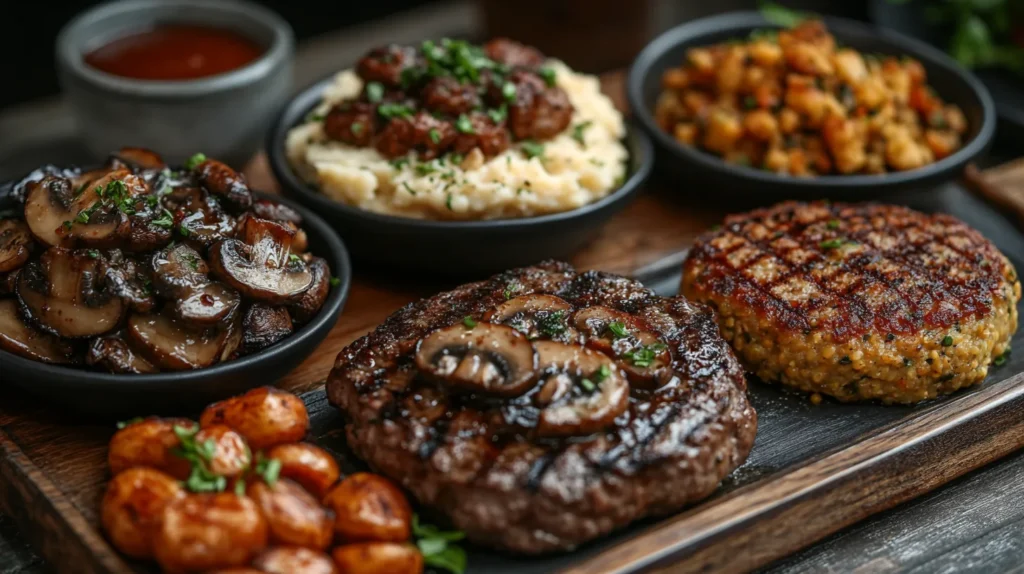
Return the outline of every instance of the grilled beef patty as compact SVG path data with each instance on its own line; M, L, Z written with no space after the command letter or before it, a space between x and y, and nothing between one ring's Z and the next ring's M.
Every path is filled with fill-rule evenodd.
M709 309L680 297L661 298L635 281L599 272L578 273L566 263L546 262L537 266L514 270L406 306L340 353L327 384L329 400L346 414L348 445L375 470L401 483L422 504L444 514L475 543L530 554L570 549L645 516L671 513L714 492L721 479L746 459L756 432L756 415L747 398L742 368L719 333Z
M990 361L1004 353L1017 326L1017 306L1022 289L1012 264L994 245L964 223L946 214L927 215L902 207L871 204L786 203L727 218L723 227L700 238L684 263L682 291L688 298L712 305L723 333L747 368L763 380L780 382L803 390L828 394L844 401L875 399L888 403L912 403L978 383L986 377Z

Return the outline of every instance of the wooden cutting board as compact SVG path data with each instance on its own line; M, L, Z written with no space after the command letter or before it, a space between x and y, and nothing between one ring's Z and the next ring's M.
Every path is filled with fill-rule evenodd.
M720 492L706 502L663 520L648 520L567 555L528 560L471 548L470 572L537 572L748 571L800 549L847 525L927 491L1024 446L1024 353L1018 332L1015 356L977 388L919 407L885 407L878 405L842 405L828 401L813 407L806 398L754 382L750 391L760 419L758 440L747 463L726 480ZM58 573L135 573L152 569L123 560L105 541L98 527L98 504L107 480L104 449L114 429L112 421L87 421L0 386L0 511L15 518L22 532ZM571 261L581 269L599 269L638 277L663 294L672 293L678 281L678 262L696 235L722 219L727 209L683 199L672 184L654 182ZM346 308L322 347L277 385L304 395L313 417L313 439L336 454L348 469L359 467L345 447L339 414L327 405L321 387L339 349L370 330L401 305L449 285L427 285L358 274L358 268ZM955 186L926 198L921 208L955 211L1005 247L1024 236L1000 223L1000 215ZM1012 203L1013 190L1024 190L1024 168L1009 166L969 174L968 181L988 196ZM255 188L270 190L278 188L261 157L245 170Z

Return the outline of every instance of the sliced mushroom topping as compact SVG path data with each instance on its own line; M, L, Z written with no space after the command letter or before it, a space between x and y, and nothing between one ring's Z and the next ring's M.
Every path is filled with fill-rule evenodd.
M312 284L313 275L302 258L291 253L293 232L278 223L254 217L246 217L241 232L241 239L229 239L219 242L210 248L210 263L214 274L242 293L259 301L274 304L281 304L297 300Z
M554 295L532 294L512 298L499 305L485 316L485 320L493 323L507 325L526 335L530 340L544 338L566 342L575 342L579 334L566 323L573 308L568 302Z
M0 300L0 348L29 359L48 363L63 364L75 363L74 347L69 343L33 327L25 322L18 311L17 302L13 299Z
M34 170L15 183L11 189L10 197L20 203L24 203L31 186L48 176L70 179L74 179L80 175L80 170L77 168L65 168L56 166L51 164L46 164Z
M9 272L21 267L29 258L33 241L29 228L24 221L13 219L1 219L0 224L0 273Z
M174 220L178 222L178 231L188 242L207 247L218 241L234 236L236 222L234 218L225 212L216 199L202 189L193 187L178 187L164 197L164 202L175 212Z
M250 354L264 349L285 338L293 332L292 319L286 307L272 307L268 305L258 303L251 306L244 315L243 323L242 350L243 354Z
M29 317L42 328L58 336L70 338L89 337L105 333L115 328L120 321L125 308L123 302L108 289L99 268L101 262L86 250L74 251L58 247L52 247L35 260L23 267L19 275L17 294Z
M568 345L551 341L538 341L534 343L539 359L540 380L539 389L532 399L542 408L535 431L541 436L563 436L592 434L607 427L628 408L629 386L625 377L616 364L606 355L578 345Z
M185 370L207 367L221 360L228 348L233 334L233 328L205 330L192 328L183 322L166 314L134 314L129 318L127 331L129 340L150 361L161 369L174 370Z
M142 170L161 170L168 167L161 156L155 152L144 148L125 147L116 152L111 155L109 163L112 167L118 168L125 167L136 172Z
M143 266L134 259L127 257L118 250L110 250L100 259L103 277L109 290L124 301L133 312L148 312L152 310L156 303L152 293L151 282L145 271Z
M522 334L507 326L484 323L463 323L434 331L418 343L415 356L416 364L420 371L437 380L471 391L502 396L518 396L527 391L536 379L537 355L530 341Z
M227 319L235 313L240 303L240 296L236 291L219 282L211 282L207 275L209 268L197 251L187 244L175 244L155 254L152 260L154 284L158 294L174 300L174 313L181 319L200 326L212 325Z
M668 347L657 334L646 329L641 321L630 315L604 306L594 306L577 312L573 321L577 329L585 335L587 346L618 358L631 381L637 384L649 387L666 383L671 377L671 354Z
M237 210L246 210L251 206L253 198L244 177L225 164L214 159L207 159L196 166L193 170L199 182L207 191L220 197L231 207Z
M282 203L266 199L258 199L253 201L251 208L253 215L260 218L280 222L290 222L301 226L302 220L301 215L294 209Z
M134 213L135 197L147 193L148 189L143 180L124 169L113 171L94 181L87 182L76 188L68 178L49 176L29 185L25 206L25 218L33 235L41 241L51 246L72 246L80 243L95 246L114 246L128 236L131 227L126 212Z
M291 304L290 308L292 318L296 324L302 325L311 320L320 310L330 292L331 273L327 262L321 258L308 255L308 266L313 278L310 286L295 303Z
M86 364L99 367L113 373L125 373L134 374L153 373L158 371L155 366L139 354L135 352L122 336L118 334L94 339L90 345L85 360Z

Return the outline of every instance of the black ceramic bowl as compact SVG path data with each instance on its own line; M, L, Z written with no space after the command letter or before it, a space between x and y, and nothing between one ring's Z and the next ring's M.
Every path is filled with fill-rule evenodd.
M258 353L203 369L132 375L110 373L41 363L0 350L0 385L14 385L72 412L103 416L132 416L171 413L197 408L257 386L272 384L296 367L316 349L335 324L344 306L351 284L351 267L347 250L339 238L323 220L297 203L278 196L257 195L283 203L300 212L308 239L310 252L324 258L340 284L332 287L327 299L316 317L282 341ZM0 185L0 211L14 205Z
M681 144L658 127L653 116L654 105L660 91L663 71L682 64L687 48L718 43L735 38L746 38L752 30L780 28L765 20L759 12L735 12L688 22L663 33L644 48L633 62L627 82L627 93L631 109L642 127L654 139L659 170L690 183L681 193L696 194L712 188L718 195L765 203L783 199L814 199L823 198L849 200L878 198L900 192L923 190L957 177L966 164L987 150L995 131L996 115L992 98L979 80L942 52L924 43L890 30L880 29L847 19L824 17L824 22L839 43L862 52L910 56L920 61L926 70L928 82L944 101L959 105L970 124L962 149L944 159L919 169L875 175L835 175L804 178L781 175L751 167L729 164L713 154Z
M313 189L292 171L285 154L285 141L288 130L300 123L313 108L320 103L323 91L333 80L333 75L305 89L287 105L274 124L267 143L267 153L272 168L285 193L322 216L342 235L358 264L394 271L411 271L453 277L481 277L507 269L530 264L548 258L565 258L580 248L596 235L607 220L625 207L636 194L650 173L653 161L652 146L646 135L634 126L628 126L625 142L630 155L626 179L621 187L595 202L571 211L534 217L475 221L433 221L378 214L335 201Z

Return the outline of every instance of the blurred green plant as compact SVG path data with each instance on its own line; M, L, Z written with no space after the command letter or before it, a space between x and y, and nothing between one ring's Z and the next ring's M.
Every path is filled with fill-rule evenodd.
M1024 0L934 0L927 3L924 13L926 19L933 25L949 27L952 31L947 50L958 62L968 68L1000 67L1024 75ZM914 0L887 0L893 4L906 4Z

